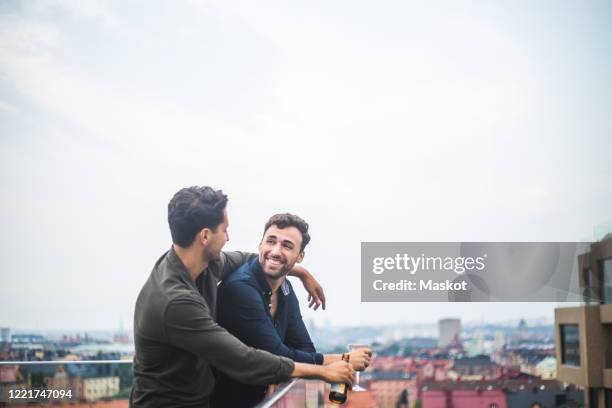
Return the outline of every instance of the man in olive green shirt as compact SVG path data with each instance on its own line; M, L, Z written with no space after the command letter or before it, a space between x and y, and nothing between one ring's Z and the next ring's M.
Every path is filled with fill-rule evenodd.
M134 322L134 337L136 352L134 359L134 380L130 401L130 407L208 407L210 395L214 386L214 377L211 371L211 365L243 383L264 384L283 382L293 377L318 378L330 382L353 383L354 371L350 365L342 361L325 366L296 363L289 359L246 346L215 323L215 313L217 282L248 260L250 255L240 252L220 252L228 239L227 196L209 187L190 187L178 191L168 205L168 219L173 241L173 247L157 261L136 302Z

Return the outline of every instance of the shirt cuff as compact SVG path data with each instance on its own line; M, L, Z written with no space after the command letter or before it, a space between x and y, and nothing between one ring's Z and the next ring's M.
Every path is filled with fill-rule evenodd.
M319 353L315 353L315 364L319 365L323 365L324 358L323 354Z
M276 374L276 381L280 383L281 382L285 382L290 380L295 367L295 364L293 360L283 357L279 357L279 368Z

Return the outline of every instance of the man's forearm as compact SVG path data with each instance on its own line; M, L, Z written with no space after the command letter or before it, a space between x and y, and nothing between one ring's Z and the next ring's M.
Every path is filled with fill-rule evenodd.
M307 270L307 269L301 266L296 264L289 272L288 275L291 276L297 277L301 279L305 277L310 276L310 274Z
M316 379L321 379L330 383L344 383L352 385L355 379L355 371L347 362L339 361L325 366L316 365L301 363L294 363L294 367L290 377L296 377Z
M337 361L341 361L342 355L340 354L324 354L323 363L323 365L327 365Z
M299 278L302 282L309 295L309 308L314 306L314 310L317 310L320 304L324 310L326 303L323 289L320 285L312 275L307 269L299 265L295 265L292 270L288 273L290 276L294 276Z
M291 374L292 377L304 378L317 379L324 379L325 377L324 373L325 373L324 369L322 366L310 364L294 362L294 368Z

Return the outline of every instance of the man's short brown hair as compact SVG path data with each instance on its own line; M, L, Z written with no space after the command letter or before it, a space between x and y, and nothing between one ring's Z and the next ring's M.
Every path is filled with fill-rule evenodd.
M282 213L274 215L269 219L265 225L264 231L264 235L267 230L273 225L277 226L278 228L283 229L287 227L295 227L300 231L302 238L301 248L300 251L303 251L305 247L310 241L310 236L308 232L309 224L299 217L299 216L288 213Z

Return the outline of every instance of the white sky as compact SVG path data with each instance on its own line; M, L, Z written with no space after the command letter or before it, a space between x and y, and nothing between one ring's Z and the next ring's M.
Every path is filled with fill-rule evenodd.
M313 238L304 262L326 288L329 304L327 312L303 310L305 317L323 323L352 325L403 322L432 322L449 314L471 321L553 316L553 304L360 304L360 241L575 241L590 237L593 227L612 219L612 80L611 28L612 3L603 1L407 2L310 1L288 5L260 2L7 1L0 3L0 221L1 230L0 325L18 328L112 328L131 323L135 298L158 256L170 246L165 207L174 192L187 185L213 185L230 195L230 249L255 250L267 217L282 210L296 213L309 221Z

